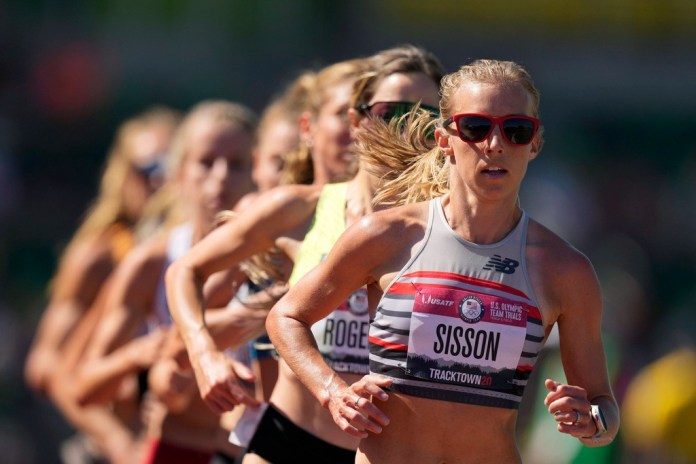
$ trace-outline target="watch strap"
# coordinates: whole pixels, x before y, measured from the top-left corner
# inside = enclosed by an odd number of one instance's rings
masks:
[[[606,421],[599,405],[591,404],[590,414],[596,427],[596,432],[594,435],[587,437],[583,437],[581,438],[595,440],[601,437],[607,433],[607,428]]]

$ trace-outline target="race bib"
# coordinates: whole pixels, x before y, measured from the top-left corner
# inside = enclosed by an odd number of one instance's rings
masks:
[[[407,374],[416,377],[436,382],[485,388],[510,389],[510,381],[515,373],[525,341],[528,309],[524,303],[503,297],[458,289],[425,286],[416,293],[411,321],[407,360]]]
[[[338,372],[360,374],[367,374],[369,370],[368,348],[369,310],[366,288],[360,288],[351,295],[348,300],[333,311],[330,315],[314,324],[312,330],[319,350],[327,363]]]

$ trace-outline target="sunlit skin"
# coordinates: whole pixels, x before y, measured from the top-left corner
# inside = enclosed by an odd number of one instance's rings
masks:
[[[259,191],[265,191],[278,185],[279,184],[285,157],[298,143],[298,131],[297,124],[287,120],[279,119],[268,125],[264,132],[259,135],[259,140],[254,153],[252,178]]]
[[[352,89],[352,82],[348,81],[336,86],[332,91],[332,95],[322,107],[317,115],[313,117],[306,113],[300,119],[301,137],[311,148],[313,156],[320,154],[315,161],[319,163],[315,167],[315,178],[319,179],[319,183],[324,183],[328,180],[345,179],[350,168],[354,163],[354,156],[351,149],[351,143],[350,126],[347,115]]]
[[[526,172],[528,163],[538,155],[539,142],[524,146],[515,146],[505,142],[497,126],[487,140],[477,144],[462,141],[457,135],[455,125],[451,124],[446,130],[438,130],[439,141],[444,150],[460,153],[456,158],[455,169],[458,175],[450,177],[459,184],[471,199],[467,204],[484,203],[482,204],[496,203],[501,208],[510,209],[510,204],[515,204],[520,184]],[[465,108],[456,113],[475,113],[490,114],[495,116],[528,115],[531,111],[531,98],[526,91],[522,92],[519,86],[501,88],[491,84],[473,83],[459,90],[455,100],[471,102]]]
[[[252,140],[251,135],[239,128],[223,130],[202,120],[192,131],[197,133],[200,141],[192,145],[188,155],[187,168],[181,170],[180,180],[184,197],[188,202],[193,221],[198,221],[206,227],[210,227],[216,214],[221,210],[230,208],[239,199],[252,188],[250,175],[251,161],[248,153]],[[200,232],[206,233],[207,229]]]
[[[310,196],[298,193],[308,186],[289,186],[296,192],[291,202],[287,193],[281,194],[279,190],[260,196],[248,213],[215,231],[169,269],[167,284],[174,314],[179,311],[178,325],[185,339],[188,331],[191,335],[192,364],[199,364],[198,380],[203,397],[215,410],[222,411],[234,408],[237,404],[250,404],[241,389],[230,388],[230,382],[237,382],[228,365],[218,364],[208,346],[214,342],[200,338],[201,323],[192,319],[195,289],[190,283],[205,281],[208,275],[235,264],[253,254],[275,245],[293,259],[313,216],[320,188]],[[333,425],[331,417],[316,401],[285,364],[281,360],[278,380],[270,400],[284,415],[307,431],[328,442],[347,449],[356,449],[358,440],[345,434]],[[438,105],[437,85],[427,76],[417,73],[391,75],[377,85],[372,101],[421,101],[430,105]],[[346,216],[349,223],[355,222],[368,212],[377,181],[361,169],[349,186]],[[359,130],[359,125],[370,123],[353,110],[347,111],[347,100],[342,108],[350,117],[335,115],[331,117],[353,124],[350,130]],[[246,455],[244,463],[263,462],[256,455]],[[276,214],[281,203],[292,209],[284,209],[282,214]],[[348,380],[356,380],[360,377],[347,375]],[[298,228],[298,217],[304,218]],[[343,140],[342,136],[333,140]],[[331,133],[320,136],[328,137]]]
[[[296,424],[301,424],[304,429],[324,440],[344,448],[355,448],[358,440],[344,434],[333,425],[331,417],[312,396],[281,357],[278,381],[270,400],[276,407]],[[423,74],[394,74],[386,77],[377,87],[370,103],[378,101],[422,101],[426,104],[436,106],[438,101],[437,88],[431,79]],[[346,221],[349,226],[371,211],[370,201],[378,184],[378,180],[361,169],[354,180],[349,183],[348,197],[346,207]],[[351,111],[355,130],[359,130],[360,124],[370,124],[369,119],[357,119],[357,115]],[[361,376],[350,374],[340,374],[349,383],[360,380]]]
[[[162,162],[172,137],[172,131],[170,127],[155,126],[145,129],[134,136],[130,143],[130,161],[133,168],[129,174],[123,186],[127,213],[132,220],[139,218],[146,201],[162,183],[162,172],[153,172],[149,177],[142,174],[139,169],[150,168],[154,163]]]
[[[353,383],[344,381],[327,366],[313,344],[310,326],[328,314],[356,288],[367,284],[372,313],[386,288],[411,257],[411,251],[423,239],[428,220],[428,203],[424,202],[380,211],[367,216],[345,232],[326,259],[292,288],[272,310],[267,320],[268,331],[278,351],[322,405],[329,410],[335,423],[352,438],[361,439],[356,463],[462,463],[521,462],[515,439],[516,410],[432,400],[388,391],[390,379],[373,373]],[[528,273],[539,303],[546,334],[558,323],[565,371],[569,386],[548,379],[546,404],[559,424],[558,430],[576,437],[592,436],[597,429],[589,416],[590,402],[602,405],[611,427],[604,443],[615,435],[618,425],[618,409],[609,385],[600,331],[602,302],[598,281],[589,261],[570,245],[535,221],[529,220],[526,254]],[[517,194],[529,162],[538,156],[541,143],[540,137],[526,146],[512,146],[503,139],[497,127],[485,141],[474,143],[461,141],[453,125],[436,130],[436,141],[443,155],[450,158],[450,192],[442,198],[444,213],[450,226],[462,239],[479,244],[496,243],[505,237],[519,221],[522,212],[517,205]],[[500,86],[465,81],[454,97],[454,113],[483,113],[495,116],[532,115],[531,97],[521,85]],[[574,410],[581,411],[577,424],[570,424],[575,418]]]
[[[104,234],[87,238],[72,248],[63,256],[53,284],[52,298],[38,329],[34,347],[27,361],[26,371],[27,383],[38,391],[45,390],[47,380],[56,365],[62,344],[66,342],[82,315],[93,305],[100,287],[115,265],[113,261],[111,235]],[[171,140],[172,127],[154,124],[150,126],[144,126],[131,137],[125,141],[128,160],[131,165],[123,187],[123,200],[128,218],[134,222],[139,218],[146,201],[155,190],[156,185],[152,185],[135,171],[135,167],[148,165],[161,159]]]
[[[238,212],[249,206],[259,193],[264,192],[276,187],[280,184],[286,156],[292,151],[297,149],[299,142],[299,118],[276,113],[259,126],[258,140],[253,155],[252,177],[257,190],[246,195],[236,204],[234,210]],[[252,361],[252,366],[256,379],[255,385],[257,398],[265,400],[269,398],[278,375],[278,363],[273,357],[261,357]],[[231,430],[240,411],[224,414],[221,418],[221,423],[227,430]]]
[[[256,197],[261,193],[276,187],[280,184],[286,156],[293,150],[297,148],[299,141],[299,121],[292,121],[278,116],[264,126],[262,132],[258,134],[258,140],[253,155],[252,180],[257,189],[246,195],[238,202],[234,206],[233,210],[237,212],[241,211],[251,204]]]
[[[159,359],[165,339],[163,331],[156,331],[146,336],[135,338],[146,318],[152,314],[167,255],[169,231],[144,241],[129,254],[115,272],[104,315],[87,349],[84,362],[74,379],[76,395],[83,404],[101,403],[113,398],[123,379],[138,370],[149,367]],[[253,136],[241,127],[203,117],[189,127],[184,158],[174,177],[193,230],[193,243],[201,239],[213,226],[214,217],[218,211],[228,208],[251,189],[251,155]],[[218,418],[194,395],[173,414],[161,402],[149,407],[150,416],[148,435],[192,448],[214,450],[218,445],[215,434],[219,431]],[[213,293],[207,299],[213,307],[223,307],[229,302],[234,290],[230,284]],[[168,377],[171,373],[159,366],[153,372]],[[153,378],[153,385],[157,385],[158,378]],[[165,381],[172,381],[174,389],[174,376]]]
[[[104,233],[85,237],[65,252],[54,280],[51,300],[41,320],[35,341],[26,364],[27,383],[36,390],[47,394],[70,424],[83,433],[114,463],[129,463],[132,459],[131,451],[137,438],[133,435],[141,425],[137,409],[136,385],[130,383],[121,388],[115,403],[86,407],[79,405],[70,388],[75,370],[101,315],[104,297],[108,290],[111,273],[121,257],[114,253],[115,240],[120,240],[117,247],[124,252],[133,243],[128,228],[139,219],[146,201],[159,186],[157,179],[144,177],[138,172],[138,168],[148,166],[162,159],[168,148],[175,126],[172,121],[156,121],[138,126],[115,143],[123,144],[113,156],[125,156],[128,166],[120,192],[125,217],[118,236],[110,229]]]
[[[250,152],[252,140],[251,135],[238,128],[217,124],[204,120],[192,127],[187,155],[176,176],[193,228],[193,241],[198,241],[211,228],[215,213],[247,192],[250,184]],[[148,240],[131,252],[117,269],[108,302],[108,309],[89,347],[85,364],[76,379],[78,396],[86,403],[98,401],[102,398],[111,396],[110,392],[118,383],[107,377],[109,387],[104,387],[102,377],[96,375],[97,369],[89,363],[103,364],[102,357],[133,337],[154,306],[157,287],[166,257],[169,232]],[[128,362],[146,366],[150,363],[142,351],[134,358],[127,358]]]
[[[203,319],[204,306],[200,296],[204,284],[214,273],[234,268],[245,259],[274,247],[285,253],[285,261],[289,264],[310,224],[319,193],[326,182],[334,182],[344,178],[352,155],[344,140],[350,136],[350,125],[346,116],[350,101],[352,78],[340,81],[327,90],[326,100],[316,116],[307,111],[301,115],[299,123],[300,140],[311,148],[314,179],[313,185],[283,185],[259,194],[233,221],[228,221],[213,231],[168,268],[167,275],[167,287],[170,309],[183,338],[195,374],[200,395],[211,410],[219,414],[233,409],[240,403],[252,405],[258,404],[238,384],[227,357],[218,347]],[[258,323],[262,333],[263,325],[262,318]],[[234,379],[234,383],[229,383],[227,379]],[[285,266],[288,273],[291,267]]]

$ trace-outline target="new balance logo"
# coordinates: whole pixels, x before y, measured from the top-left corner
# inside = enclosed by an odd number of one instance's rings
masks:
[[[493,255],[487,263],[483,268],[485,270],[493,270],[507,274],[513,274],[519,265],[518,261],[507,258],[503,258],[499,255]]]

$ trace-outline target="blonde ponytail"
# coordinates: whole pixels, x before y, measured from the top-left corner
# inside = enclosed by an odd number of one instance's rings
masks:
[[[374,205],[392,206],[421,201],[440,196],[448,190],[449,186],[448,180],[449,164],[448,158],[442,155],[439,148],[434,145],[433,132],[439,122],[439,118],[434,118],[430,112],[417,108],[388,124],[375,118],[357,135],[356,148],[360,161],[369,173],[381,179],[380,188],[373,201]]]

